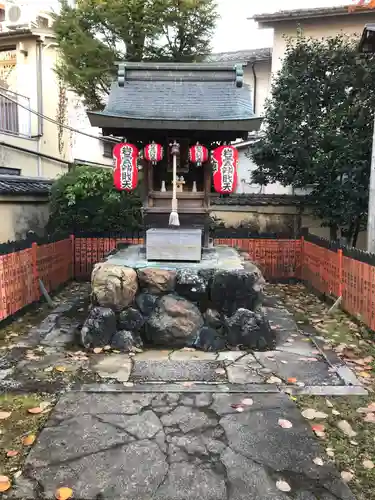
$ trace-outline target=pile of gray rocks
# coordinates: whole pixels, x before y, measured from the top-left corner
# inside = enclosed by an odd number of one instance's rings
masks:
[[[264,316],[262,308],[262,292],[265,281],[259,268],[249,261],[244,261],[242,269],[225,270],[221,269],[201,269],[187,268],[174,270],[155,267],[148,267],[136,269],[106,262],[97,264],[92,272],[92,307],[81,331],[81,342],[87,348],[103,347],[109,345],[114,349],[130,351],[145,344],[152,346],[179,347],[195,347],[199,349],[218,351],[230,347],[240,346],[256,350],[264,350],[273,349],[275,345],[275,335]]]

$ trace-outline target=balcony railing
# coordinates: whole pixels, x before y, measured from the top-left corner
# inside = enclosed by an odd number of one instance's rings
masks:
[[[0,133],[3,132],[22,137],[31,137],[31,114],[29,110],[30,108],[30,100],[29,98],[9,90],[6,90],[0,87]]]

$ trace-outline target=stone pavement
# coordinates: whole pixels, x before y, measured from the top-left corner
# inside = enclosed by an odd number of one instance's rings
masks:
[[[229,351],[214,353],[185,348],[180,350],[150,350],[134,353],[105,352],[94,354],[71,349],[75,318],[63,323],[60,316],[49,317],[25,339],[0,358],[0,388],[24,391],[34,389],[61,393],[58,403],[28,456],[22,473],[6,497],[21,500],[53,499],[57,488],[64,485],[73,489],[74,499],[95,500],[222,500],[281,499],[310,500],[355,500],[353,496],[325,455],[308,422],[304,420],[289,394],[366,394],[365,390],[352,372],[316,337],[304,335],[288,312],[276,305],[267,309],[268,320],[277,331],[278,343],[275,351],[261,352]],[[280,424],[280,419],[292,423],[286,428]],[[65,336],[57,335],[60,328]]]
[[[319,467],[313,460],[324,455],[309,426],[289,398],[283,393],[256,394],[242,393],[221,393],[212,385],[212,392],[161,392],[157,387],[154,392],[132,393],[130,389],[113,386],[112,392],[71,392],[62,396],[47,424],[29,455],[23,473],[9,497],[20,499],[52,499],[57,487],[68,486],[74,490],[74,498],[85,500],[101,499],[132,500],[244,500],[259,499],[279,500],[291,498],[302,500],[354,500],[354,496],[340,479],[337,471],[327,462]],[[294,426],[288,429],[282,428],[278,423],[280,419],[288,419]],[[291,488],[290,493],[280,491],[277,486],[282,480]],[[245,404],[240,413],[237,408],[243,400]]]

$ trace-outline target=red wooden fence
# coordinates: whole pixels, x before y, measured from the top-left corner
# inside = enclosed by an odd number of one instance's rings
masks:
[[[41,295],[39,283],[40,278],[48,291],[52,291],[73,278],[73,236],[71,238],[40,245],[34,243],[28,248],[0,256],[0,320],[6,319],[24,307],[38,300]]]
[[[294,240],[290,239],[246,238],[220,238],[213,241],[217,245],[222,244],[240,248],[248,253],[251,260],[259,265],[267,279],[274,281],[292,278],[301,279],[318,291],[333,297],[342,297],[342,308],[354,316],[359,317],[370,329],[375,330],[375,258],[367,253],[331,247],[327,241],[311,238]],[[89,279],[94,265],[101,260],[120,243],[140,244],[144,241],[140,238],[73,237],[40,245],[33,243],[31,247],[0,256],[0,320],[5,319],[40,298],[39,278],[42,280],[48,291],[52,291],[71,279]]]

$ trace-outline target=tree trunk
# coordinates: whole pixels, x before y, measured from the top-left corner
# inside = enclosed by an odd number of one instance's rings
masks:
[[[356,220],[356,221],[353,233],[352,242],[352,246],[355,247],[356,247],[358,236],[360,231],[361,219],[359,216]]]
[[[336,241],[338,238],[338,226],[336,225],[331,225],[330,228],[330,240],[332,241]]]

